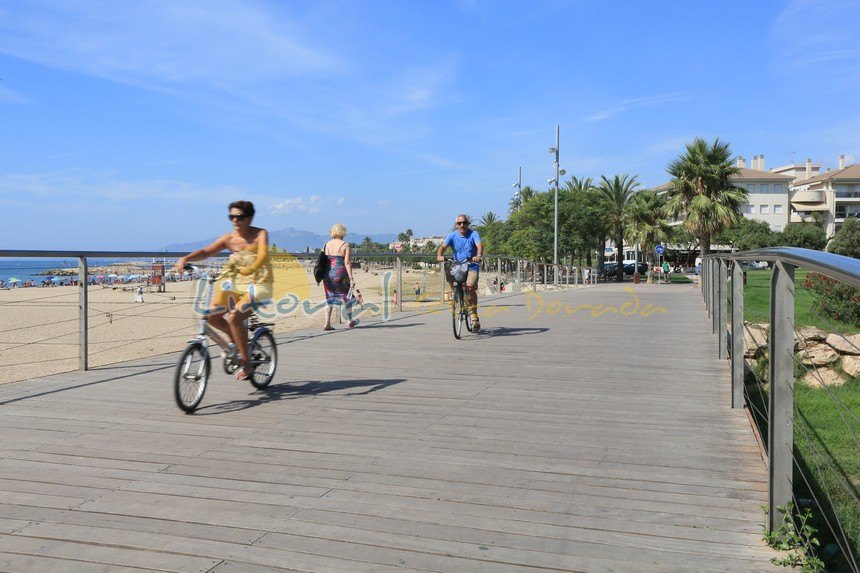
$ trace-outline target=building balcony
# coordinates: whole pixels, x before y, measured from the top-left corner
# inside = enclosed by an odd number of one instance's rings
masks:
[[[795,212],[790,214],[790,223],[817,223],[816,219],[813,215],[804,213],[799,213]]]
[[[803,190],[794,192],[790,199],[792,203],[798,202],[801,203],[822,203],[826,201],[824,191],[820,190]]]

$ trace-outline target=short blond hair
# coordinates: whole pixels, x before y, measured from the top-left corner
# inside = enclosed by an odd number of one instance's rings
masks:
[[[333,238],[342,240],[346,234],[346,227],[339,223],[336,223],[331,227],[330,232],[330,236]]]

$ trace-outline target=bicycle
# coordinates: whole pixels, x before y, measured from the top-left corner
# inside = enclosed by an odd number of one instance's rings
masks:
[[[205,393],[211,369],[211,362],[208,349],[207,334],[222,350],[222,367],[227,374],[233,374],[241,364],[241,358],[235,345],[227,342],[221,333],[208,324],[207,314],[213,293],[214,285],[220,276],[213,276],[208,272],[203,272],[200,280],[206,280],[204,299],[202,308],[206,309],[201,319],[200,330],[197,336],[190,340],[177,365],[174,377],[175,398],[178,406],[186,413],[190,413],[197,409]],[[277,348],[272,331],[273,323],[258,322],[256,314],[252,314],[247,321],[248,332],[251,336],[248,345],[252,374],[248,379],[255,388],[262,389],[268,386],[274,377],[277,366]],[[188,264],[186,269],[198,273],[199,269]]]
[[[449,274],[451,278],[452,291],[452,320],[454,335],[456,339],[460,340],[464,323],[468,332],[472,332],[472,320],[471,309],[465,295],[463,284],[467,277],[469,260],[459,261],[449,258],[445,260],[449,267]]]

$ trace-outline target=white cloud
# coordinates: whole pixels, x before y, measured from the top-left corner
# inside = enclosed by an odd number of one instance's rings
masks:
[[[635,108],[650,107],[657,106],[686,99],[685,94],[677,93],[660,95],[623,100],[613,106],[590,115],[583,119],[587,122],[595,122],[608,119]]]
[[[251,3],[226,0],[205,4],[183,3],[161,0],[142,3],[123,3],[121,10],[111,1],[85,0],[72,3],[52,2],[7,11],[0,26],[0,52],[55,67],[150,87],[205,84],[216,87],[239,83],[262,82],[301,74],[318,73],[338,64],[326,50],[303,37],[301,26]]]
[[[770,41],[776,67],[793,76],[798,80],[820,78],[816,85],[816,89],[823,87],[856,87],[860,79],[860,45],[857,41],[857,2],[853,0],[794,0],[780,13],[773,25]],[[814,74],[803,77],[799,73]]]
[[[115,173],[81,170],[71,170],[58,172],[35,174],[0,174],[0,198],[7,200],[25,200],[32,203],[36,200],[50,200],[51,203],[68,204],[97,201],[132,203],[136,201],[149,202],[160,199],[168,200],[173,203],[193,204],[203,201],[207,203],[217,200],[227,203],[234,197],[243,194],[239,188],[227,186],[203,186],[183,181],[169,180],[124,180],[117,178]]]
[[[321,196],[317,195],[312,195],[308,197],[291,197],[270,205],[269,210],[272,215],[284,215],[294,213],[309,213],[311,214],[320,212],[323,206],[321,203]]]
[[[30,99],[22,93],[15,91],[4,86],[0,86],[0,104],[27,104],[31,103]]]

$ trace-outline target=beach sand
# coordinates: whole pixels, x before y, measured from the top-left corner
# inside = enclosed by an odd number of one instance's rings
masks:
[[[199,330],[199,318],[192,312],[197,281],[168,282],[165,292],[144,291],[144,303],[134,303],[136,284],[107,287],[99,285],[89,287],[88,339],[90,368],[179,351]],[[0,341],[0,384],[77,370],[79,366],[79,286],[56,286],[0,290],[0,324],[4,326]],[[441,281],[438,271],[404,270],[403,281],[404,309],[413,310],[438,305]],[[300,310],[274,320],[276,334],[299,329],[322,327],[324,292],[322,286],[315,285],[309,276],[300,290],[315,311],[309,315]],[[397,289],[397,275],[390,269],[355,269],[354,276],[366,303],[359,319],[383,313],[383,281],[387,272],[390,289]],[[420,301],[416,301],[414,290],[416,282],[424,287]],[[393,315],[397,311],[389,300],[389,310]],[[334,319],[335,328],[347,328]],[[377,311],[368,310],[375,304]]]

